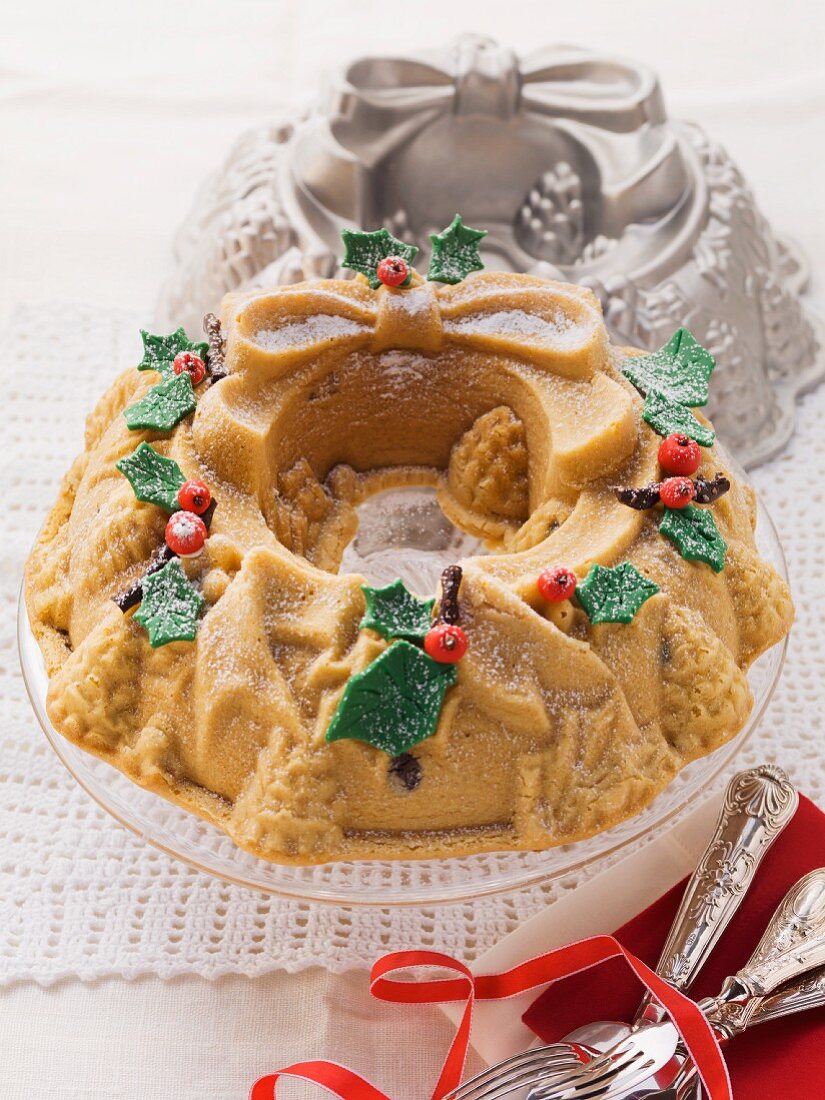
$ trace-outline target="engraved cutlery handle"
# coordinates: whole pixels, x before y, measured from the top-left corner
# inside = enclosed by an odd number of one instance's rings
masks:
[[[687,988],[703,964],[749,888],[760,862],[776,838],[791,820],[798,806],[798,795],[783,770],[770,764],[735,775],[728,786],[715,833],[689,883],[657,967],[657,973],[679,989]]]
[[[818,1006],[825,1001],[825,868],[820,868],[803,877],[789,891],[775,912],[763,936],[745,967],[726,980],[718,996],[700,1004],[711,1021],[726,1038],[731,1038],[750,1026],[780,1016]]]
[[[775,990],[782,984],[813,968],[825,965],[825,866],[807,874],[790,890],[772,918],[761,940],[746,966],[735,975],[733,980],[756,995],[763,996]]]
[[[770,995],[732,1003],[722,1002],[720,998],[707,998],[698,1003],[722,1040],[728,1041],[735,1038],[747,1029],[789,1015],[825,1006],[825,967],[820,967],[787,983]],[[680,1045],[676,1053],[682,1064],[668,1089],[652,1091],[648,1089],[628,1095],[625,1100],[684,1100],[697,1100],[699,1092],[688,1087],[696,1083],[696,1067],[690,1060],[684,1047]]]
[[[738,1003],[723,1003],[717,998],[707,998],[700,1002],[700,1006],[723,1040],[732,1040],[747,1029],[789,1015],[825,1006],[825,967],[821,967],[789,982],[772,994]],[[695,1100],[700,1095],[687,1087],[696,1081],[696,1068],[689,1060],[686,1052],[682,1046],[677,1053],[684,1062],[668,1090],[631,1094],[627,1100],[668,1100]]]
[[[760,1000],[755,1010],[750,1014],[748,1026],[754,1026],[795,1013],[825,1006],[825,966],[783,986],[774,993]]]
[[[825,967],[821,967],[784,984],[772,994],[742,1002],[723,1002],[716,998],[708,998],[699,1003],[709,1020],[724,1039],[729,1040],[736,1037],[746,1029],[790,1015],[818,1008],[825,1007]]]

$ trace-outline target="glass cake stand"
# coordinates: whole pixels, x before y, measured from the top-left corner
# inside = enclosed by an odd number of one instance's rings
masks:
[[[786,653],[787,638],[756,660],[747,674],[755,702],[746,726],[733,740],[708,756],[687,766],[643,813],[587,840],[540,852],[508,852],[429,860],[371,860],[333,863],[303,868],[274,865],[244,852],[216,828],[157,795],[140,788],[115,769],[66,740],[52,726],[45,709],[47,678],[40,650],[32,634],[21,593],[18,624],[19,647],[24,678],[33,709],[53,749],[74,778],[106,811],[149,843],[201,871],[266,894],[347,906],[417,906],[464,902],[486,895],[509,892],[567,875],[654,832],[700,798],[743,747],[759,723],[780,676]],[[484,552],[478,543],[453,527],[438,508],[431,489],[390,489],[370,499],[359,509],[360,531],[344,556],[341,570],[362,573],[372,584],[383,584],[401,575],[411,588],[423,593],[436,591],[441,568],[458,558]],[[763,556],[787,578],[786,564],[777,531],[763,504],[758,505],[757,543]]]

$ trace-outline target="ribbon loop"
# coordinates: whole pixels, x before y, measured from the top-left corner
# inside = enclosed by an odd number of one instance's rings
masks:
[[[431,1099],[439,1100],[459,1085],[463,1075],[469,1044],[476,985],[475,977],[466,965],[443,953],[424,951],[408,951],[391,954],[382,958],[374,965],[371,975],[371,993],[380,999],[397,1003],[441,1003],[464,1000],[465,1006],[459,1025],[444,1062]],[[459,974],[458,978],[437,978],[422,982],[395,981],[387,976],[402,970],[421,967],[444,969]],[[367,1097],[351,1097],[344,1100],[367,1100]]]
[[[431,1098],[440,1100],[461,1083],[469,1042],[474,1001],[506,999],[549,984],[620,956],[674,1023],[699,1074],[709,1100],[733,1100],[728,1072],[716,1034],[697,1004],[671,986],[611,936],[603,935],[573,943],[529,960],[501,974],[475,976],[464,963],[438,952],[412,950],[385,955],[372,967],[370,992],[379,999],[402,1004],[422,1004],[465,1000],[464,1011]],[[320,1061],[299,1063],[260,1079],[252,1088],[249,1100],[275,1100],[277,1079],[284,1075],[318,1083],[341,1100],[390,1100],[386,1095],[365,1079],[336,1063]],[[417,968],[439,969],[457,975],[416,981],[394,979],[392,974]]]

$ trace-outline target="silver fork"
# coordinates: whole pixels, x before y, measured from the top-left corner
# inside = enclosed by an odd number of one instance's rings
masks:
[[[478,1073],[447,1094],[443,1100],[488,1100],[493,1095],[502,1097],[519,1088],[528,1087],[537,1082],[582,1065],[593,1057],[593,1053],[576,1044],[560,1043],[531,1048],[502,1061]],[[491,1085],[499,1090],[494,1094],[490,1092]]]
[[[567,1078],[557,1074],[550,1082],[536,1084],[529,1093],[529,1100],[594,1100],[622,1094],[642,1083],[671,1062],[679,1042],[678,1030],[669,1020],[642,1027],[619,1042],[610,1050],[594,1058],[588,1063],[570,1072]]]
[[[489,1071],[483,1071],[446,1096],[443,1100],[497,1100],[519,1089],[540,1087],[535,1096],[542,1097],[541,1085],[548,1089],[547,1096],[562,1096],[567,1100],[584,1100],[605,1095],[607,1090],[628,1090],[648,1078],[671,1059],[678,1042],[678,1033],[672,1024],[666,1022],[646,1027],[642,1036],[632,1035],[623,1039],[607,1052],[600,1052],[572,1045],[558,1044],[533,1049],[499,1063]]]

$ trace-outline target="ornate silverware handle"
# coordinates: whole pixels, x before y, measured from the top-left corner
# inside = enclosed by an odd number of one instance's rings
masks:
[[[825,965],[825,867],[809,872],[788,893],[771,920],[759,944],[747,964],[731,981],[756,996],[765,996],[786,982],[813,968]]]
[[[825,1006],[825,967],[821,967],[787,983],[771,995],[755,998],[738,1003],[722,1003],[719,998],[708,998],[700,1002],[700,1006],[723,1039],[728,1040],[735,1038],[746,1029],[786,1016]],[[684,1095],[687,1100],[693,1094],[681,1091],[696,1077],[695,1066],[689,1061],[683,1046],[678,1053],[685,1061],[671,1085],[674,1097]]]
[[[754,1026],[795,1013],[825,1006],[825,967],[821,967],[788,984],[784,985],[774,993],[759,1000],[759,1004],[749,1016],[748,1026]]]
[[[749,1028],[778,1018],[825,1005],[825,867],[808,874],[793,886],[775,912],[760,942],[744,968],[726,980],[719,995],[699,1001],[699,1006],[722,1039],[731,1040]],[[678,1051],[684,1062],[670,1086],[676,1096],[691,1095],[682,1091],[695,1079],[696,1071],[683,1047]]]
[[[770,764],[735,775],[728,786],[715,833],[688,886],[657,966],[657,973],[679,989],[686,988],[704,963],[750,886],[762,859],[776,838],[790,821],[798,806],[798,795],[783,770]]]
[[[723,1036],[731,1038],[753,1024],[817,1006],[825,1002],[825,866],[809,873],[793,886],[775,912],[763,936],[745,967],[726,980],[718,997],[701,1002],[700,1006]]]

